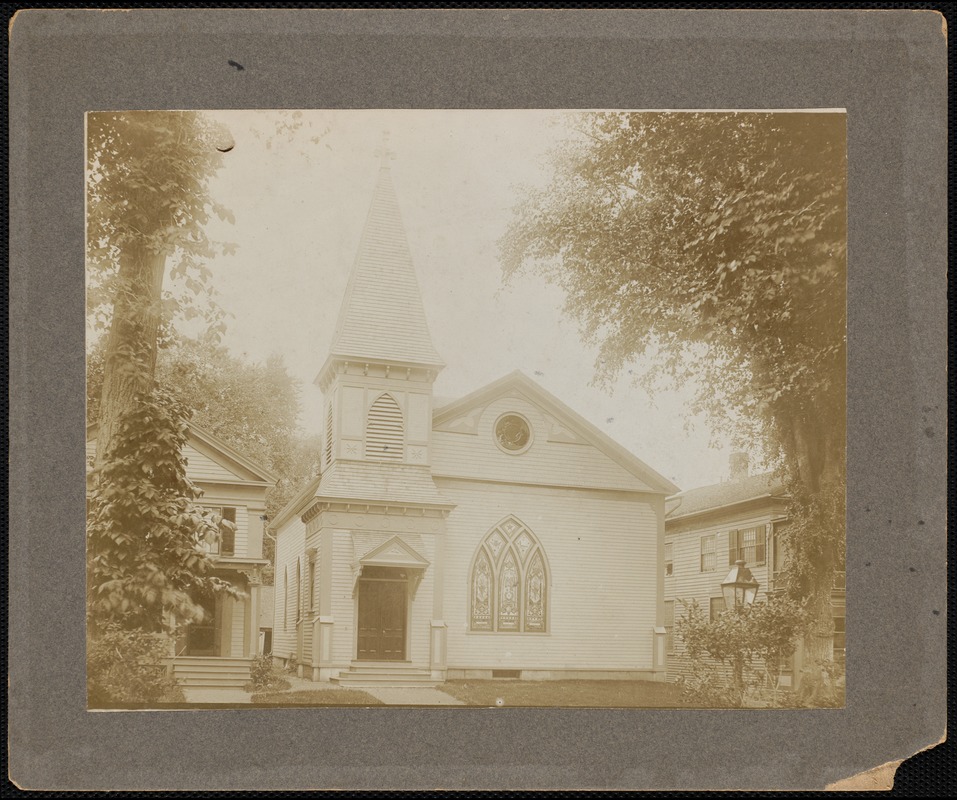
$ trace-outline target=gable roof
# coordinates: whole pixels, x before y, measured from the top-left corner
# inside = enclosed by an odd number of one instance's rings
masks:
[[[276,476],[260,464],[244,455],[218,437],[197,425],[191,423],[187,423],[189,436],[188,443],[196,449],[207,451],[215,461],[235,474],[237,478],[248,482],[274,485],[277,481]],[[87,425],[86,437],[88,442],[96,440],[98,432],[98,423],[91,423]],[[200,444],[200,448],[195,448],[196,444]]]
[[[433,415],[433,426],[446,422],[473,406],[486,403],[511,390],[519,392],[557,418],[561,419],[569,428],[647,485],[655,493],[672,494],[680,490],[676,485],[653,469],[624,447],[520,371],[517,370],[459,399],[436,410]]]
[[[295,516],[297,511],[301,512],[305,511],[305,506],[311,504],[323,476],[318,475],[306,483],[303,487],[286,505],[282,507],[272,519],[268,521],[268,529],[278,533],[278,529]]]
[[[329,357],[399,362],[441,367],[444,363],[434,348],[428,328],[423,304],[388,165],[384,158],[340,311]]]
[[[782,483],[771,471],[728,481],[687,490],[674,495],[666,501],[666,519],[670,521],[675,519],[717,510],[762,498],[784,500],[786,496]]]
[[[316,490],[316,497],[344,501],[357,501],[382,505],[402,505],[451,507],[455,505],[441,494],[433,481],[431,469],[427,466],[393,463],[383,463],[359,461],[335,461],[323,474]]]

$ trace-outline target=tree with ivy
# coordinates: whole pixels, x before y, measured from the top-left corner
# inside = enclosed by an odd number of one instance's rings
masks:
[[[689,413],[703,412],[739,446],[762,449],[783,474],[791,498],[787,572],[788,593],[812,610],[804,641],[808,660],[823,664],[831,661],[831,588],[845,561],[846,217],[845,132],[843,115],[806,113],[664,113],[610,112],[572,116],[573,135],[554,153],[552,178],[545,188],[527,190],[501,243],[505,279],[523,271],[535,271],[566,291],[566,310],[579,320],[586,341],[600,345],[596,377],[610,383],[628,364],[649,364],[639,378],[650,391],[663,385],[689,385],[697,391]]]
[[[160,342],[155,381],[192,412],[192,421],[246,455],[261,463],[277,476],[277,482],[266,494],[266,516],[272,518],[305,483],[317,474],[320,445],[317,437],[304,437],[299,426],[300,388],[298,381],[289,374],[281,356],[271,356],[261,363],[234,356],[214,336],[206,335],[196,339],[170,337]],[[104,347],[96,345],[87,356],[87,406],[89,421],[96,421],[102,389]],[[265,537],[263,557],[273,560],[274,541]],[[268,585],[270,577],[268,569],[262,577]]]
[[[207,238],[204,226],[213,212],[227,219],[230,212],[212,202],[208,185],[233,142],[227,130],[198,112],[91,113],[87,120],[87,236],[88,316],[94,328],[105,329],[96,454],[88,505],[88,607],[94,629],[114,621],[141,630],[161,629],[173,611],[182,619],[194,619],[200,611],[196,599],[205,593],[227,590],[226,584],[209,575],[210,561],[202,545],[205,538],[219,533],[195,503],[199,491],[186,479],[182,450],[189,411],[156,386],[155,376],[159,339],[175,314],[206,315],[212,327],[223,324],[214,303],[201,300],[209,284],[208,260],[220,249]],[[188,293],[178,298],[163,288],[169,279],[183,282]]]

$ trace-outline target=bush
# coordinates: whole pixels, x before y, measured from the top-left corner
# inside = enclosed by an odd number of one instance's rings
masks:
[[[125,629],[116,623],[111,623],[88,644],[87,671],[88,701],[89,707],[110,707],[175,702],[182,702],[185,697],[164,663],[170,652],[171,639],[167,634]]]
[[[686,613],[676,621],[677,634],[684,645],[684,655],[690,660],[691,674],[682,681],[683,694],[691,703],[702,706],[741,706],[756,703],[763,705],[779,705],[780,694],[772,688],[777,682],[780,662],[794,653],[798,638],[807,622],[807,615],[802,607],[782,596],[772,596],[745,608],[727,611],[712,619],[705,616],[696,600],[686,605]]]
[[[271,655],[260,655],[253,662],[250,673],[251,681],[245,686],[246,690],[251,692],[274,691],[279,691],[291,688],[291,684],[283,676],[283,670],[276,664]]]

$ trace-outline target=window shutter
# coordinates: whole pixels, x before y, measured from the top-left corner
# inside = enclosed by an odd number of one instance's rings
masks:
[[[729,558],[728,562],[729,566],[732,566],[738,558],[739,548],[739,530],[731,530],[729,533]]]
[[[762,564],[766,562],[766,554],[767,528],[764,526],[759,526],[757,530],[756,555],[756,564]]]

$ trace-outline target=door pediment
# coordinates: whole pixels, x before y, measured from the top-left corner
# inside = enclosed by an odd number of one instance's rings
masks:
[[[364,538],[371,534],[352,532],[354,551],[357,555],[352,564],[353,576],[353,594],[355,592],[364,568],[368,566],[401,568],[409,571],[410,578],[409,582],[411,595],[414,597],[420,582],[430,562],[399,535],[395,535],[370,550]],[[357,554],[366,551],[364,555]]]
[[[396,535],[358,559],[361,566],[404,567],[410,569],[419,569],[423,570],[428,567],[430,562],[426,559],[400,537]]]

